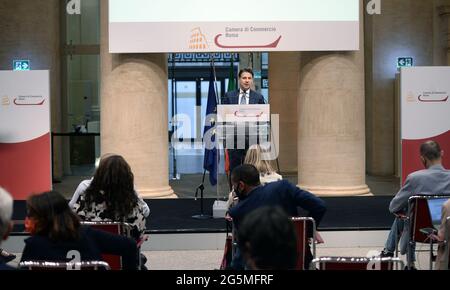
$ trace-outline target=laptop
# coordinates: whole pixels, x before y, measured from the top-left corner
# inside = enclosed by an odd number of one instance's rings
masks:
[[[443,205],[450,197],[445,197],[441,198],[427,199],[430,214],[431,218],[432,224],[435,230],[439,230],[441,222],[442,216],[442,207]]]

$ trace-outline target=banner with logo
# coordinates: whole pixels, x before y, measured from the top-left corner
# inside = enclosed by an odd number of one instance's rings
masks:
[[[409,173],[425,168],[421,162],[419,152],[420,145],[424,142],[429,140],[433,140],[439,143],[444,151],[443,162],[444,167],[450,170],[450,102],[449,98],[450,92],[450,67],[413,67],[409,68],[402,68],[400,73],[401,85],[401,131],[402,165],[402,185]]]
[[[49,71],[0,71],[0,185],[10,192],[16,200],[24,200],[31,194],[50,190],[52,186],[51,159],[50,108]]]
[[[229,0],[220,2],[208,0],[126,0],[109,0],[109,45],[111,53],[183,53],[259,51],[343,51],[359,49],[359,32],[360,0],[245,0]]]

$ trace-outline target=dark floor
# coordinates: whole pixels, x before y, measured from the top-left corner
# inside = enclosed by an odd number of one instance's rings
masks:
[[[327,204],[328,210],[323,222],[320,226],[321,230],[350,230],[355,229],[364,230],[389,229],[393,218],[388,211],[388,204],[399,188],[399,179],[394,177],[382,177],[366,176],[366,182],[371,190],[372,195],[363,197],[332,197],[324,198]],[[210,232],[225,231],[225,221],[221,219],[195,220],[192,216],[200,213],[200,199],[194,201],[195,191],[202,181],[202,174],[182,174],[179,179],[169,182],[179,199],[164,200],[164,199],[147,200],[151,209],[151,215],[148,221],[147,228],[153,232],[178,232],[182,231],[193,232]],[[228,196],[229,188],[225,175],[220,176],[217,188],[211,186],[206,174],[204,196],[204,213],[212,215],[212,205],[215,199],[224,199]],[[68,176],[63,179],[61,183],[55,183],[53,188],[63,193],[69,200],[81,180],[91,178],[88,176]],[[297,174],[285,174],[282,176],[297,185]],[[19,212],[24,212],[24,205],[17,204]],[[15,219],[21,219],[18,215]],[[200,198],[200,191],[197,196]]]
[[[353,230],[384,230],[390,228],[393,219],[387,208],[392,197],[386,196],[369,196],[367,197],[327,197],[323,198],[327,206],[327,212],[318,229],[324,231]],[[146,200],[150,207],[151,213],[147,221],[147,229],[151,232],[155,233],[206,232],[222,232],[226,230],[226,223],[224,219],[209,219],[201,220],[191,217],[200,214],[200,209],[201,201],[192,199],[156,199],[154,200]],[[14,205],[14,214],[13,219],[20,221],[24,219],[26,213],[25,208],[25,203],[22,201],[16,201]],[[212,205],[216,199],[204,199],[204,214],[208,215],[212,215]],[[13,232],[23,232],[23,226],[18,222]],[[300,215],[305,215],[307,214],[300,210]]]
[[[178,180],[170,180],[169,183],[176,194],[180,198],[194,198],[197,187],[202,183],[202,174],[182,174]],[[374,196],[393,196],[399,189],[399,179],[395,177],[382,177],[366,176],[366,182]],[[208,175],[206,175],[204,184],[205,188],[204,193],[204,198],[224,198],[228,196],[229,188],[225,174],[220,176],[217,188],[210,185]],[[82,180],[90,178],[89,176],[68,176],[63,178],[62,183],[54,183],[54,189],[63,193],[66,198],[70,198],[78,185]],[[297,175],[290,174],[284,174],[283,178],[287,179],[297,185]],[[200,197],[200,190],[198,193],[198,197]]]

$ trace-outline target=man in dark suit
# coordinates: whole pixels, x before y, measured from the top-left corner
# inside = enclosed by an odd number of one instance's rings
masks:
[[[249,104],[265,104],[264,97],[260,94],[255,91],[251,90],[251,87],[253,83],[254,74],[251,68],[244,68],[239,71],[239,89],[232,91],[226,93],[222,100],[221,104],[244,104],[242,105]]]
[[[244,68],[239,71],[239,89],[234,91],[227,92],[223,98],[221,104],[237,105],[238,104],[242,105],[255,104],[265,104],[264,97],[260,94],[250,89],[253,83],[254,72],[249,68]],[[229,157],[229,169],[231,173],[235,167],[242,164],[247,150],[249,145],[247,143],[245,148],[228,149]]]
[[[284,210],[286,214],[292,217],[298,215],[298,206],[308,211],[308,215],[314,219],[317,227],[319,225],[326,211],[326,209],[324,201],[307,191],[301,189],[286,180],[268,183],[263,186],[260,183],[259,171],[253,165],[245,164],[237,167],[232,171],[231,178],[232,188],[239,200],[236,206],[230,209],[229,214],[233,220],[233,224],[237,230],[245,217],[254,210],[266,206],[277,206]],[[232,267],[236,269],[242,269],[243,265],[242,256],[238,252],[232,263]],[[309,264],[311,258],[310,259],[304,264]]]

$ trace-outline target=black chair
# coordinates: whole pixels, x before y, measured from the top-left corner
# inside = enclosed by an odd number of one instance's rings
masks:
[[[431,238],[430,234],[425,231],[427,229],[433,229],[433,225],[430,212],[428,205],[428,200],[435,199],[450,198],[450,195],[415,195],[410,197],[408,201],[408,216],[407,220],[409,223],[409,238],[408,251],[412,252],[416,243],[422,243],[430,245],[429,251],[430,255],[429,264],[429,270],[433,270],[433,245],[436,241]],[[406,265],[411,266],[412,262],[408,260]],[[419,250],[415,250],[415,252],[419,252]]]

